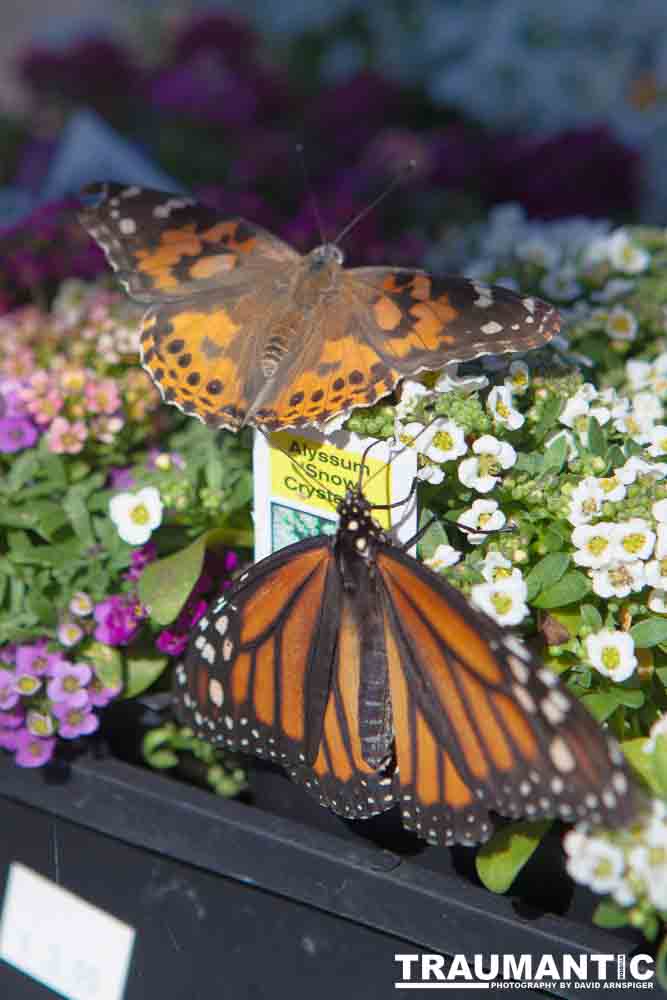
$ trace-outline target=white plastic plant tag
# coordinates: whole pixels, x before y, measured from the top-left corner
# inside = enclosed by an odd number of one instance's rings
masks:
[[[287,545],[317,534],[334,534],[337,526],[336,506],[348,489],[358,486],[364,449],[373,441],[341,430],[326,437],[314,430],[277,432],[267,437],[256,431],[254,445],[254,517],[256,561]],[[388,443],[381,442],[375,445],[365,459],[361,484],[365,495],[371,504],[385,504],[405,500],[405,504],[391,511],[378,510],[371,513],[384,528],[391,528],[394,540],[400,542],[409,540],[417,531],[417,503],[414,495],[408,499],[417,468],[415,452],[401,446],[392,454]]]
[[[0,925],[0,957],[26,974],[70,1000],[122,1000],[135,936],[133,928],[15,861],[10,865]]]

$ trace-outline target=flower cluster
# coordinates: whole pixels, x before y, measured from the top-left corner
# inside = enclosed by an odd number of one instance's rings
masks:
[[[115,293],[71,279],[62,285],[50,314],[31,306],[24,306],[0,317],[2,348],[0,355],[0,452],[13,453],[38,445],[38,439],[52,454],[95,455],[97,462],[109,461],[122,434],[136,436],[138,428],[157,408],[159,396],[144,373],[135,368],[138,346],[138,317],[136,311]]]
[[[107,686],[95,672],[91,664],[82,660],[73,661],[56,645],[44,637],[32,642],[0,646],[0,747],[13,752],[17,764],[24,767],[38,767],[49,761],[54,753],[57,736],[68,741],[95,732],[100,724],[95,709],[105,707],[120,691],[120,685]]]

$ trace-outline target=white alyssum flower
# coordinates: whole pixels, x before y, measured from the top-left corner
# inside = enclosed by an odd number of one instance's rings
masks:
[[[667,498],[659,501],[654,502],[651,509],[652,515],[659,524],[667,524]]]
[[[587,445],[587,435],[590,417],[594,417],[600,426],[607,424],[612,416],[612,411],[608,406],[599,404],[599,395],[595,387],[588,383],[584,383],[573,396],[568,399],[559,417],[559,422],[577,432],[583,443]],[[592,406],[593,402],[597,401],[598,405]]]
[[[583,289],[577,278],[577,270],[572,264],[565,264],[558,268],[550,271],[542,278],[540,285],[541,289],[547,298],[568,302],[578,298],[582,295]]]
[[[424,560],[424,564],[428,566],[436,572],[440,572],[444,569],[456,564],[461,559],[461,553],[452,546],[442,542],[435,550],[430,558]]]
[[[662,910],[667,908],[667,849],[664,845],[667,841],[667,824],[659,821],[655,825],[655,831],[661,833],[663,840],[661,845],[646,844],[633,848],[628,857],[629,867],[632,874],[639,877],[643,883],[649,901],[656,907]]]
[[[626,487],[618,478],[614,473],[608,477],[597,478],[597,481],[601,488],[607,501],[614,502],[618,502],[624,499],[627,493]]]
[[[576,881],[589,887],[599,893],[609,893],[618,887],[622,882],[625,869],[625,859],[623,851],[617,846],[602,838],[579,835],[577,827],[566,835],[563,842],[567,857],[566,867],[569,875]]]
[[[640,592],[646,585],[646,578],[645,565],[642,561],[628,562],[623,562],[619,560],[601,568],[591,571],[593,592],[604,598],[623,598],[634,592]]]
[[[457,377],[458,364],[450,364],[445,367],[436,382],[434,388],[437,393],[445,393],[453,391],[458,391],[468,394],[485,389],[489,385],[489,380],[485,375],[477,376],[467,376]]]
[[[513,397],[512,390],[506,385],[494,387],[490,392],[486,402],[487,408],[493,417],[496,423],[514,431],[524,425],[525,417],[513,405]]]
[[[646,584],[661,591],[667,591],[667,559],[654,559],[647,563],[645,567]]]
[[[651,754],[655,752],[657,738],[660,736],[667,736],[667,713],[663,713],[656,720],[651,727],[649,732],[649,736],[642,749],[644,753]]]
[[[626,376],[631,388],[636,391],[645,388],[649,386],[653,367],[650,362],[632,359],[626,362],[625,369]]]
[[[453,420],[441,418],[433,421],[424,433],[418,444],[418,450],[431,461],[439,464],[459,458],[469,450],[465,440],[465,430]]]
[[[594,525],[581,524],[574,528],[571,536],[571,540],[576,549],[573,555],[573,560],[577,565],[597,569],[604,567],[613,561],[616,557],[615,524],[611,522],[599,522]]]
[[[627,436],[635,443],[641,445],[649,444],[651,440],[654,428],[654,422],[653,418],[636,411],[633,407],[616,416],[613,422],[614,428],[620,433]]]
[[[602,504],[607,500],[602,488],[594,477],[587,477],[570,493],[570,509],[568,518],[572,524],[577,525],[590,523],[601,514]]]
[[[664,415],[663,407],[655,390],[651,389],[637,392],[633,398],[632,403],[632,408],[637,418],[641,421],[653,421],[654,423],[662,420]]]
[[[517,460],[517,454],[514,448],[506,442],[502,442],[491,435],[483,435],[474,442],[472,447],[475,457],[464,459],[458,466],[458,477],[462,484],[481,493],[489,493],[500,480],[499,472],[511,468]]]
[[[486,553],[480,568],[482,575],[485,581],[491,583],[495,583],[508,581],[521,582],[523,578],[521,571],[512,565],[511,561],[497,551],[492,550]]]
[[[508,373],[504,381],[505,385],[515,394],[520,395],[524,393],[528,390],[531,381],[530,374],[530,370],[527,364],[522,361],[515,361],[510,364]]]
[[[608,314],[606,325],[606,331],[612,340],[621,341],[631,341],[635,339],[638,327],[638,322],[636,316],[628,309],[620,305],[615,305]]]
[[[523,579],[515,579],[510,577],[493,582],[486,582],[474,585],[471,590],[471,600],[474,605],[487,614],[500,624],[506,626],[517,625],[530,613],[526,602],[527,592],[527,587]]]
[[[640,274],[649,267],[651,258],[649,253],[635,243],[625,229],[619,229],[610,236],[607,242],[607,257],[613,268],[618,271],[628,274]]]
[[[428,388],[422,383],[416,380],[410,379],[405,379],[401,384],[401,392],[400,399],[395,408],[394,414],[396,423],[399,427],[412,413],[417,404],[425,397],[432,394]]]
[[[591,300],[598,302],[605,303],[611,302],[620,297],[626,295],[634,289],[636,285],[636,281],[629,279],[613,278],[608,281],[602,289],[592,292],[590,296]]]
[[[159,491],[154,487],[146,487],[135,493],[121,493],[114,496],[109,503],[109,513],[121,539],[131,545],[141,545],[146,543],[155,529],[162,523],[163,507]]]
[[[504,514],[499,508],[497,501],[479,499],[474,501],[471,507],[459,515],[457,523],[467,529],[473,529],[466,532],[468,541],[472,545],[478,545],[488,539],[490,533],[502,529],[507,521]]]
[[[587,655],[590,663],[602,675],[610,678],[616,682],[620,682],[632,676],[637,666],[634,643],[629,633],[620,631],[603,629],[587,637],[585,641]]]
[[[652,428],[650,440],[650,444],[647,450],[652,457],[657,457],[667,454],[667,426],[663,424],[659,424]]]
[[[633,518],[628,521],[617,523],[614,529],[617,557],[620,561],[631,562],[648,559],[652,553],[655,545],[656,535],[650,528],[648,522],[642,518]]]
[[[559,246],[542,235],[537,233],[533,233],[517,243],[514,252],[518,260],[525,263],[533,264],[547,271],[554,270],[561,260],[561,250]]]
[[[650,475],[659,480],[667,477],[667,464],[657,463],[650,463],[636,456],[632,456],[620,467],[616,469],[614,475],[625,485],[631,485],[635,483],[638,477]]]
[[[657,614],[667,614],[667,590],[659,589],[655,589],[650,592],[647,602],[647,605],[650,610]]]

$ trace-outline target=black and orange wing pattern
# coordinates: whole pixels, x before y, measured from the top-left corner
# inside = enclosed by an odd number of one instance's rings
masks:
[[[302,256],[267,231],[242,219],[220,220],[215,213],[186,197],[104,183],[85,191],[87,199],[98,199],[81,213],[81,221],[103,249],[130,296],[150,307],[142,324],[142,362],[166,400],[211,425],[235,429],[250,423],[269,431],[312,424],[322,428],[331,418],[371,404],[391,392],[401,378],[484,355],[530,350],[546,343],[558,332],[560,320],[557,311],[540,300],[452,275],[436,278],[420,271],[385,268],[344,269],[341,249],[328,243]]]
[[[318,537],[290,546],[253,567],[211,607],[198,624],[183,665],[176,667],[175,696],[178,718],[199,736],[229,750],[245,752],[282,765],[292,778],[326,806],[343,815],[365,818],[395,804],[393,775],[368,767],[361,754],[358,716],[361,657],[359,633],[335,563],[331,538]]]
[[[544,667],[516,637],[470,606],[458,590],[394,546],[379,545],[375,560],[383,585],[386,640],[397,765],[403,824],[431,842],[472,844],[486,840],[493,833],[489,810],[508,817],[543,818],[556,816],[566,821],[586,820],[596,825],[617,825],[631,819],[636,803],[622,751],[548,668]]]
[[[559,681],[512,635],[469,604],[459,591],[389,541],[370,515],[370,506],[359,490],[350,492],[339,506],[340,525],[334,539],[319,536],[286,548],[253,567],[201,620],[175,680],[179,715],[204,739],[281,763],[291,777],[337,813],[364,818],[400,802],[402,823],[430,842],[474,844],[487,840],[492,832],[491,812],[510,817],[582,819],[597,825],[617,825],[631,820],[638,802],[621,750]]]

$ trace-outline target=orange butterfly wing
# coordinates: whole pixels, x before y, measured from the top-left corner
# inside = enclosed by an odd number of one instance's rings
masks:
[[[457,590],[396,547],[380,545],[376,562],[383,586],[386,643],[403,824],[431,842],[472,844],[488,839],[492,831],[489,809],[509,817],[583,819],[598,824],[620,824],[632,817],[636,803],[622,753],[577,700],[512,635],[472,608]]]
[[[367,766],[361,754],[358,713],[361,666],[360,634],[350,602],[343,594],[330,540],[320,537],[292,545],[252,567],[199,622],[183,663],[175,670],[175,701],[178,718],[199,736],[220,746],[281,764],[294,781],[304,786],[320,803],[343,815],[365,818],[395,804],[393,776]]]

